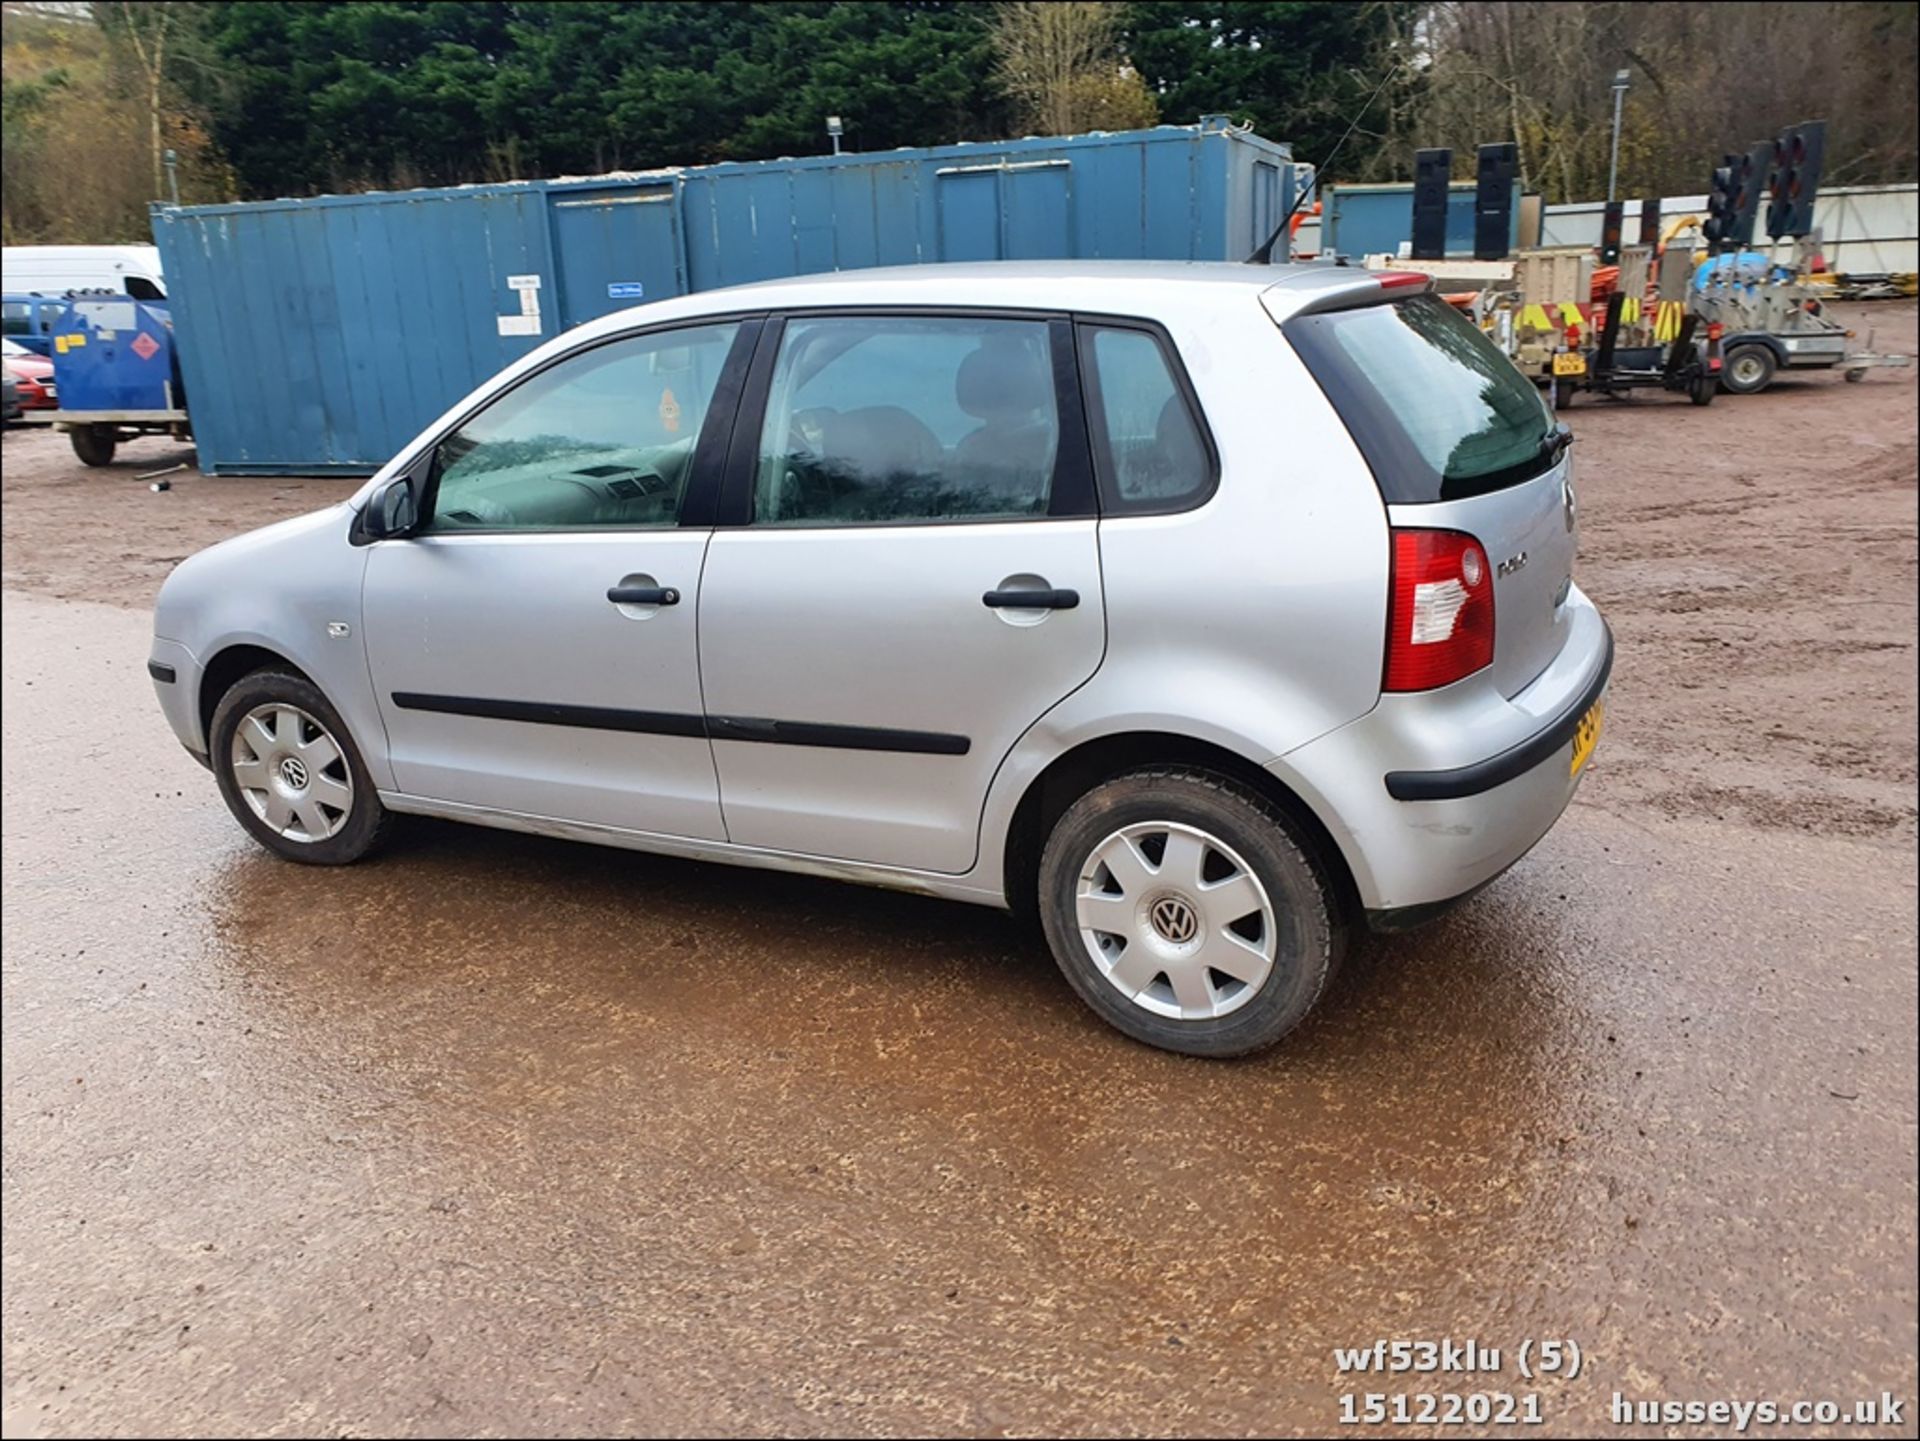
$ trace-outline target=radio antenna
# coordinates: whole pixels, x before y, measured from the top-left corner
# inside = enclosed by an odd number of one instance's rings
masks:
[[[1316,184],[1320,172],[1329,168],[1370,107],[1404,67],[1404,62],[1396,62],[1376,88],[1356,113],[1323,164],[1316,168]],[[1245,261],[1249,264],[1270,264],[1274,247],[1307,195],[1307,187],[1300,187],[1292,203],[1271,234]]]

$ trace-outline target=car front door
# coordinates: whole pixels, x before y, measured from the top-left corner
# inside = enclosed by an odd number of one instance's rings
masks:
[[[406,794],[464,806],[691,838],[724,839],[712,754],[702,716],[694,615],[711,504],[756,321],[727,321],[629,335],[577,352],[524,380],[465,420],[438,443],[425,476],[422,524],[408,538],[376,541],[366,569],[362,623],[396,783]]]
[[[981,808],[995,769],[1024,730],[1097,670],[1105,645],[1093,485],[1067,320],[1036,315],[870,314],[798,315],[768,322],[730,459],[722,525],[709,548],[700,601],[702,675],[727,832],[735,844],[958,875],[974,865]]]

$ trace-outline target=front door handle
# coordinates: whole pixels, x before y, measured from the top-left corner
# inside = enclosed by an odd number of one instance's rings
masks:
[[[616,604],[669,606],[677,605],[681,599],[679,590],[671,587],[651,586],[617,585],[607,590],[607,600]]]
[[[1079,593],[1072,589],[997,589],[985,593],[982,598],[987,607],[997,609],[1049,609],[1060,610],[1077,608],[1080,601]]]

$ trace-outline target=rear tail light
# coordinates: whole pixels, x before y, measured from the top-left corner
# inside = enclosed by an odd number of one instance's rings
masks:
[[[1471,535],[1447,530],[1395,529],[1392,533],[1389,627],[1384,689],[1393,692],[1421,691],[1449,684],[1488,666],[1493,659],[1495,628],[1494,576],[1483,547]]]

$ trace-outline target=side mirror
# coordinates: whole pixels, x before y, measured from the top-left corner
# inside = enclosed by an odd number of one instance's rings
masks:
[[[410,533],[417,523],[418,517],[411,477],[401,476],[389,482],[372,496],[361,517],[361,527],[369,540],[379,540],[402,537]]]

